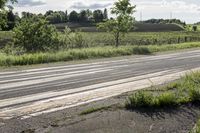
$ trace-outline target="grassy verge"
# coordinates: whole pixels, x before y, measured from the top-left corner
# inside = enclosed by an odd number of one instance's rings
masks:
[[[118,48],[109,46],[105,47],[83,48],[85,49],[73,49],[66,51],[62,51],[54,53],[44,53],[26,54],[17,56],[13,55],[10,55],[0,54],[0,66],[9,66],[26,65],[39,64],[55,62],[67,61],[80,60],[87,59],[100,58],[113,57],[130,55],[143,54],[151,54],[157,52],[176,50],[200,47],[200,42],[195,42],[191,43],[174,44],[166,45],[157,45],[137,46],[132,46],[130,45],[118,47]]]
[[[81,112],[80,115],[85,115],[93,113],[98,111],[107,110],[111,108],[111,106],[104,106],[102,107],[98,107],[94,108],[94,107],[88,109]]]
[[[126,108],[129,109],[134,109],[140,107],[158,108],[165,107],[170,107],[168,106],[176,107],[183,104],[190,103],[196,103],[200,102],[200,72],[195,72],[197,73],[192,73],[184,77],[183,77],[179,80],[170,84],[157,89],[155,88],[154,87],[153,91],[147,90],[138,91],[131,96],[129,96],[126,102]]]
[[[190,133],[200,133],[200,118],[197,123]]]

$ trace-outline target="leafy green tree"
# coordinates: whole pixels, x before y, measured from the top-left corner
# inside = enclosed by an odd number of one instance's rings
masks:
[[[45,17],[46,17],[53,14],[55,12],[52,10],[48,10],[47,12],[46,10]]]
[[[79,15],[79,21],[82,22],[87,22],[88,20],[87,12],[84,10],[82,10]]]
[[[95,22],[102,22],[104,17],[103,14],[104,13],[100,10],[95,10],[93,13],[93,17]]]
[[[0,0],[0,9],[3,9],[6,3],[9,2],[14,3],[18,1],[16,0]]]
[[[43,19],[37,17],[34,17],[30,18],[26,18],[22,19],[20,23],[14,28],[14,43],[15,47],[19,47],[23,48],[25,52],[39,52],[51,50],[56,50],[58,49],[57,40],[58,33],[55,27],[56,26],[49,25],[47,21]]]
[[[192,30],[196,32],[198,28],[195,24],[192,28]]]
[[[64,19],[59,12],[56,12],[52,13],[52,14],[47,16],[46,19],[48,21],[50,22],[48,23],[54,24],[63,22],[63,18]]]
[[[72,11],[69,15],[69,21],[72,22],[78,22],[79,18],[79,16],[77,12],[76,11]]]
[[[7,11],[4,10],[5,4],[8,2],[14,3],[18,1],[16,0],[0,0],[0,30],[3,28],[7,27],[6,23],[7,25]]]
[[[133,28],[134,22],[134,18],[132,16],[135,11],[136,6],[132,6],[130,2],[130,0],[119,0],[116,2],[115,3],[113,8],[111,8],[111,13],[115,15],[116,15],[116,17],[115,19],[111,19],[104,23],[100,23],[98,26],[99,29],[102,29],[110,33],[114,36],[116,48],[117,47],[119,46],[119,41],[122,35],[123,37],[125,34],[126,33],[131,32],[129,31]]]

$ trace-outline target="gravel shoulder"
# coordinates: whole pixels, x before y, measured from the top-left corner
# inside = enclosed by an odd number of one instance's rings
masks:
[[[200,106],[190,104],[182,106],[178,108],[168,108],[153,110],[146,109],[134,110],[127,110],[122,108],[126,99],[132,92],[130,92],[119,96],[88,104],[64,110],[48,114],[44,114],[40,116],[30,118],[22,120],[20,119],[13,119],[5,121],[0,120],[0,132],[5,133],[68,133],[149,133],[186,133],[190,131],[193,127],[198,119],[198,117],[200,114]],[[106,107],[109,106],[109,108],[101,110],[91,113],[84,115],[80,115],[82,112],[92,108]]]

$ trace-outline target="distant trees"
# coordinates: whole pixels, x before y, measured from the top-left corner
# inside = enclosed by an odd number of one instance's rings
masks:
[[[0,0],[0,30],[1,30],[6,27],[7,27],[7,25],[8,19],[7,21],[8,10],[7,12],[4,8],[6,3],[10,1],[10,2],[14,3],[18,1],[16,0]]]
[[[13,13],[12,8],[11,8],[8,10],[0,10],[0,30],[12,30],[17,22],[21,19],[29,18],[36,17],[42,18],[47,20],[49,23],[50,24],[64,23],[68,22],[77,23],[97,23],[102,22],[108,20],[108,14],[107,9],[101,10],[96,10],[92,11],[88,9],[86,10],[82,10],[79,12],[73,11],[69,13],[68,13],[67,9],[66,11],[56,11],[50,10],[45,12],[47,13],[43,14],[36,14],[29,12],[22,12],[21,14],[21,18],[20,18],[18,14]],[[1,1],[0,2],[0,7],[3,9],[3,7],[5,4],[5,2],[9,0],[5,0]],[[10,0],[11,2],[15,2],[17,0]]]
[[[150,19],[142,22],[146,23],[159,24],[169,24],[173,23],[178,24],[184,26],[186,26],[186,23],[181,21],[182,20],[176,19]]]
[[[95,10],[93,13],[93,17],[95,22],[102,22],[104,18],[103,12],[100,10]]]
[[[115,40],[115,44],[117,48],[119,45],[119,41],[121,37],[122,36],[129,32],[133,27],[134,21],[134,17],[133,19],[132,15],[135,11],[136,6],[132,6],[130,2],[130,0],[118,0],[114,5],[112,9],[111,8],[111,13],[117,16],[116,19],[111,19],[103,23],[100,23],[98,26],[99,29],[101,29],[105,30],[113,35],[113,36]]]
[[[72,11],[69,15],[69,22],[78,22],[79,20],[79,16],[77,12],[76,11]]]
[[[193,25],[192,28],[192,30],[196,32],[198,28],[196,25]]]
[[[0,0],[0,9],[3,9],[6,3],[10,1],[10,2],[14,3],[18,1],[16,0]]]
[[[4,12],[1,17],[1,13],[0,12],[0,17],[2,21],[0,23],[0,29],[5,30],[9,30],[13,29],[15,25],[19,20],[20,19],[18,15],[19,14],[14,14],[12,10],[7,10],[9,11],[4,11]]]
[[[54,11],[50,10],[46,12],[44,16],[45,16],[47,21],[50,21],[48,22],[52,24],[59,23],[63,23],[68,21],[68,18],[66,13],[68,12],[66,11],[67,12],[59,11]]]
[[[106,7],[104,10],[103,16],[104,20],[108,20],[108,13]]]
[[[82,22],[87,22],[88,21],[88,17],[87,12],[86,10],[82,10],[79,15],[79,21]]]

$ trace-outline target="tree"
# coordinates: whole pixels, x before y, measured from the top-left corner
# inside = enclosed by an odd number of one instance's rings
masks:
[[[16,0],[0,0],[0,9],[3,9],[6,3],[10,1],[12,3],[14,3],[18,1]]]
[[[79,21],[82,22],[87,22],[88,20],[87,12],[84,10],[82,10],[79,15]]]
[[[19,24],[14,28],[14,43],[15,47],[17,47],[24,48],[22,49],[26,52],[41,52],[49,50],[57,50],[58,48],[58,43],[57,41],[58,37],[58,33],[55,27],[56,26],[49,25],[47,21],[36,16],[35,16],[31,18],[23,18]]]
[[[106,21],[108,18],[108,13],[106,7],[104,10],[103,16]]]
[[[67,23],[68,19],[68,11],[66,9],[65,14],[65,20]]]
[[[95,10],[93,13],[93,17],[96,23],[97,22],[102,22],[104,17],[103,14],[104,13],[100,10]]]
[[[46,17],[53,14],[55,12],[52,10],[48,10],[47,12],[46,10],[45,17]]]
[[[111,14],[117,15],[115,19],[111,19],[104,23],[102,23],[98,24],[98,28],[101,29],[102,29],[110,33],[114,36],[116,48],[117,47],[119,46],[119,41],[122,35],[123,37],[125,34],[126,33],[131,32],[129,31],[133,28],[134,22],[134,17],[133,19],[132,15],[135,11],[136,6],[132,6],[130,2],[130,0],[118,0],[118,1],[114,3],[114,6],[115,7],[111,8]]]
[[[9,30],[13,29],[16,23],[16,16],[13,12],[12,10],[9,10],[7,14],[7,30]]]
[[[195,24],[193,27],[192,25],[192,30],[196,32],[198,28]]]
[[[0,0],[0,30],[4,27],[8,26],[6,25],[7,23],[7,11],[4,10],[5,4],[8,2],[14,3],[18,1],[16,0]]]
[[[69,15],[69,21],[72,22],[78,22],[79,16],[78,18],[78,13],[76,11],[72,11]]]

